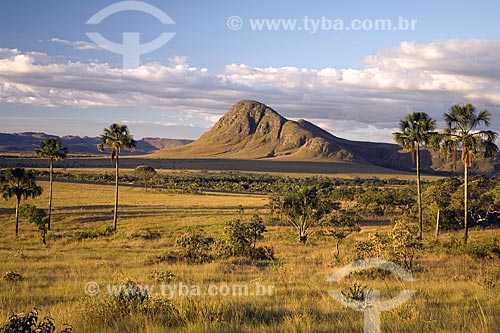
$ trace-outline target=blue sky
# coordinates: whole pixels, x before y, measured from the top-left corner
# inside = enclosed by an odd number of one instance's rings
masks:
[[[85,25],[87,20],[102,9],[119,1],[35,0],[5,0],[0,6],[0,132],[42,131],[60,135],[70,134],[96,136],[112,122],[125,122],[137,138],[148,136],[196,139],[239,99],[256,99],[269,105],[286,117],[309,119],[338,136],[363,140],[388,141],[399,120],[410,111],[426,111],[438,120],[451,104],[468,102],[490,109],[496,118],[500,117],[498,90],[500,37],[499,4],[495,1],[458,2],[454,1],[424,1],[412,3],[397,1],[144,1],[167,14],[175,21],[175,25],[165,25],[148,14],[135,11],[116,13],[95,26]],[[141,57],[141,66],[129,70],[121,68],[123,56],[98,48],[85,32],[98,32],[110,41],[121,42],[123,32],[140,32],[141,43],[151,41],[164,32],[175,32],[174,38],[162,47]],[[312,20],[342,20],[347,26],[354,20],[389,20],[396,23],[400,18],[417,20],[414,31],[375,31],[368,29],[336,31],[306,31],[303,22],[306,17]],[[250,20],[297,20],[294,30],[252,29]],[[231,30],[226,23],[231,16],[241,17],[242,29]],[[495,130],[500,130],[500,121],[494,121]]]

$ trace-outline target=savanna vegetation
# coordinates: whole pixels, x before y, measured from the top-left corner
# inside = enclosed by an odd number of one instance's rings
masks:
[[[67,153],[58,142],[44,143],[42,158],[49,160],[49,170],[5,169],[1,171],[1,193],[6,200],[0,201],[0,265],[3,269],[0,285],[0,332],[163,332],[167,331],[186,332],[362,332],[363,314],[346,308],[329,296],[328,290],[341,290],[345,296],[360,300],[371,290],[380,290],[383,300],[393,297],[405,289],[418,290],[414,297],[399,307],[382,313],[382,332],[498,332],[500,303],[498,298],[500,273],[500,178],[468,173],[477,154],[490,155],[497,151],[494,141],[497,134],[475,128],[490,123],[489,114],[466,106],[455,106],[445,116],[446,128],[436,132],[435,122],[424,114],[412,114],[405,118],[394,138],[405,149],[412,151],[415,159],[416,179],[392,177],[300,177],[232,172],[219,173],[165,173],[142,163],[134,169],[120,170],[119,155],[123,148],[133,149],[135,142],[125,126],[114,124],[104,131],[99,149],[110,148],[115,173],[54,170],[53,160],[65,158]],[[418,163],[420,146],[430,145],[453,157],[460,152],[465,168],[465,174],[430,179],[421,176]],[[338,283],[327,282],[328,278],[341,267],[358,259],[374,257],[391,261],[408,270],[415,278],[415,282],[404,282],[391,272],[374,269],[353,273]]]

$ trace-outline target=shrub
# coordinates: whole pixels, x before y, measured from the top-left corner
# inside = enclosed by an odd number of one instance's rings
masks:
[[[197,230],[189,229],[189,231],[181,236],[176,241],[176,245],[179,250],[180,259],[192,263],[198,264],[212,261],[213,257],[211,254],[211,246],[214,242],[213,238],[205,236],[201,230]]]
[[[41,320],[39,320],[38,310],[35,308],[27,313],[11,314],[8,321],[4,326],[0,327],[0,333],[51,333],[55,332],[56,328],[54,319],[50,317],[46,316]],[[72,326],[65,324],[66,327],[60,333],[67,333],[72,332]]]
[[[46,244],[46,238],[48,227],[48,218],[46,218],[46,214],[44,210],[40,209],[33,205],[25,204],[20,207],[19,212],[19,216],[20,216],[28,221],[28,223],[32,224],[39,230],[41,238],[43,244]]]
[[[152,271],[150,274],[150,276],[154,281],[159,283],[164,282],[169,282],[173,279],[175,275],[170,271]]]
[[[22,274],[20,272],[16,271],[7,271],[3,277],[3,278],[5,281],[14,282],[16,282],[24,280],[24,278]]]
[[[76,239],[80,241],[86,239],[92,239],[102,237],[110,236],[114,234],[114,228],[111,226],[107,226],[104,231],[85,231],[77,232],[76,235]]]
[[[107,327],[113,327],[119,322],[139,317],[144,319],[144,322],[158,322],[165,325],[174,325],[178,324],[178,316],[174,306],[169,300],[160,298],[153,297],[149,294],[149,290],[141,286],[135,281],[131,279],[125,279],[120,285],[120,289],[113,295],[108,295],[104,298],[92,297],[85,300],[80,311],[83,318],[86,321],[95,329],[95,323],[101,324]],[[134,330],[139,331],[142,327],[135,327]]]
[[[422,249],[422,243],[418,240],[416,231],[411,228],[407,222],[401,220],[396,222],[389,234],[375,233],[369,234],[368,239],[364,241],[357,242],[355,246],[355,253],[356,259],[371,258],[369,257],[391,260],[398,264],[402,265],[409,270],[413,268],[414,259],[417,258]]]
[[[259,260],[273,260],[275,259],[274,254],[274,250],[272,247],[264,246],[254,248],[250,248],[250,256],[252,259]]]
[[[391,259],[408,269],[412,269],[414,260],[418,255],[421,250],[422,245],[417,236],[417,232],[411,228],[409,224],[402,220],[398,220],[389,234],[391,242]]]
[[[229,221],[224,229],[225,239],[224,238],[225,244],[224,249],[226,256],[247,256],[249,252],[252,242],[250,238],[249,228],[245,225],[238,219],[233,221]]]
[[[355,245],[355,259],[375,258],[379,258],[384,259],[388,258],[388,250],[390,243],[390,239],[387,234],[377,233],[370,233],[367,240],[363,241],[358,241]]]
[[[237,216],[234,220],[227,222],[224,231],[224,239],[217,242],[215,246],[218,256],[223,258],[240,256],[241,257],[247,257],[258,260],[272,260],[274,257],[274,252],[272,248],[268,247],[256,247],[257,241],[263,239],[263,233],[267,231],[262,218],[258,214],[254,214],[250,222],[242,222],[242,216],[243,210],[241,207],[236,211]]]
[[[355,300],[362,301],[364,298],[364,292],[367,291],[367,287],[357,282],[353,282],[353,283],[346,286],[341,290],[342,294],[346,297]]]

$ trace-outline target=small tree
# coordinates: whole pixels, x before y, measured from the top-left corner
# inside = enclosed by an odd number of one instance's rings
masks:
[[[0,192],[2,196],[6,200],[15,196],[16,201],[15,220],[15,232],[17,238],[19,229],[19,207],[22,199],[34,198],[41,195],[44,190],[36,184],[35,176],[31,171],[27,171],[23,168],[15,168],[13,169],[8,169],[0,186]]]
[[[148,184],[157,174],[156,170],[152,167],[146,165],[142,165],[135,168],[134,172],[136,175],[138,177],[143,181],[146,192],[148,189]]]
[[[304,244],[306,243],[312,227],[318,225],[320,220],[327,214],[329,213],[329,207],[325,201],[319,196],[316,187],[300,187],[302,188],[297,188],[285,195],[281,206],[281,210],[286,217],[289,223],[295,227],[299,235],[299,241]]]
[[[66,158],[68,151],[67,147],[61,148],[61,143],[59,139],[55,138],[46,138],[41,144],[39,149],[35,149],[35,153],[40,157],[48,159],[49,163],[49,193],[48,220],[48,230],[50,230],[51,224],[52,196],[53,180],[53,164],[55,160],[61,160]]]
[[[43,209],[40,209],[33,205],[25,204],[20,207],[19,211],[19,215],[33,225],[39,230],[43,244],[46,244],[46,236],[48,228],[48,219]]]
[[[356,212],[352,210],[340,210],[332,213],[326,223],[325,235],[333,237],[335,240],[335,246],[336,250],[335,255],[335,259],[340,262],[340,244],[351,234],[355,232],[359,232],[361,230],[358,224],[357,224],[360,218]]]
[[[252,216],[252,217],[251,221],[247,224],[247,228],[252,244],[254,250],[256,248],[257,240],[260,240],[264,238],[262,234],[267,231],[262,218],[256,213]]]
[[[421,242],[415,234],[414,230],[403,220],[398,220],[395,224],[389,235],[391,242],[391,254],[394,260],[400,264],[404,265],[404,267],[411,270],[413,268],[413,264],[414,260],[417,256],[421,249]]]

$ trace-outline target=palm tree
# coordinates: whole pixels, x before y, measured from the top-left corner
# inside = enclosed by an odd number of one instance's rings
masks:
[[[97,147],[99,151],[104,151],[106,147],[111,149],[111,160],[115,162],[115,193],[114,216],[114,231],[116,232],[117,228],[118,210],[118,200],[119,160],[119,156],[123,149],[127,148],[134,152],[136,146],[136,142],[130,134],[127,126],[115,123],[109,126],[111,127],[103,129],[103,134],[100,136],[101,142]]]
[[[469,104],[464,105],[453,105],[448,113],[444,113],[444,119],[447,126],[443,131],[441,148],[449,155],[452,154],[455,163],[458,151],[461,150],[461,160],[464,167],[464,228],[465,230],[464,239],[465,244],[468,240],[468,169],[474,161],[478,152],[483,152],[484,157],[493,157],[499,150],[495,143],[498,133],[488,130],[477,130],[481,125],[488,126],[491,124],[491,113],[487,110],[482,110],[478,113],[473,105]]]
[[[16,237],[18,236],[19,228],[19,207],[22,199],[34,198],[41,195],[44,190],[36,184],[35,178],[34,174],[30,171],[27,172],[24,168],[15,168],[6,170],[2,183],[0,186],[0,192],[3,198],[7,200],[12,197],[16,198],[16,213],[15,217],[16,227],[15,226]]]
[[[402,148],[410,151],[412,158],[416,166],[417,188],[417,201],[419,225],[419,239],[422,239],[423,230],[422,209],[421,184],[420,175],[420,146],[423,145],[428,144],[432,136],[436,134],[434,131],[436,126],[436,121],[423,112],[415,112],[408,115],[403,119],[399,123],[400,132],[393,133],[393,138]]]
[[[67,147],[61,148],[61,143],[59,139],[55,138],[47,138],[40,144],[40,148],[34,150],[39,157],[48,159],[49,163],[49,204],[47,218],[47,229],[50,230],[51,222],[52,199],[53,171],[53,164],[55,160],[61,160],[66,158],[68,151]]]

